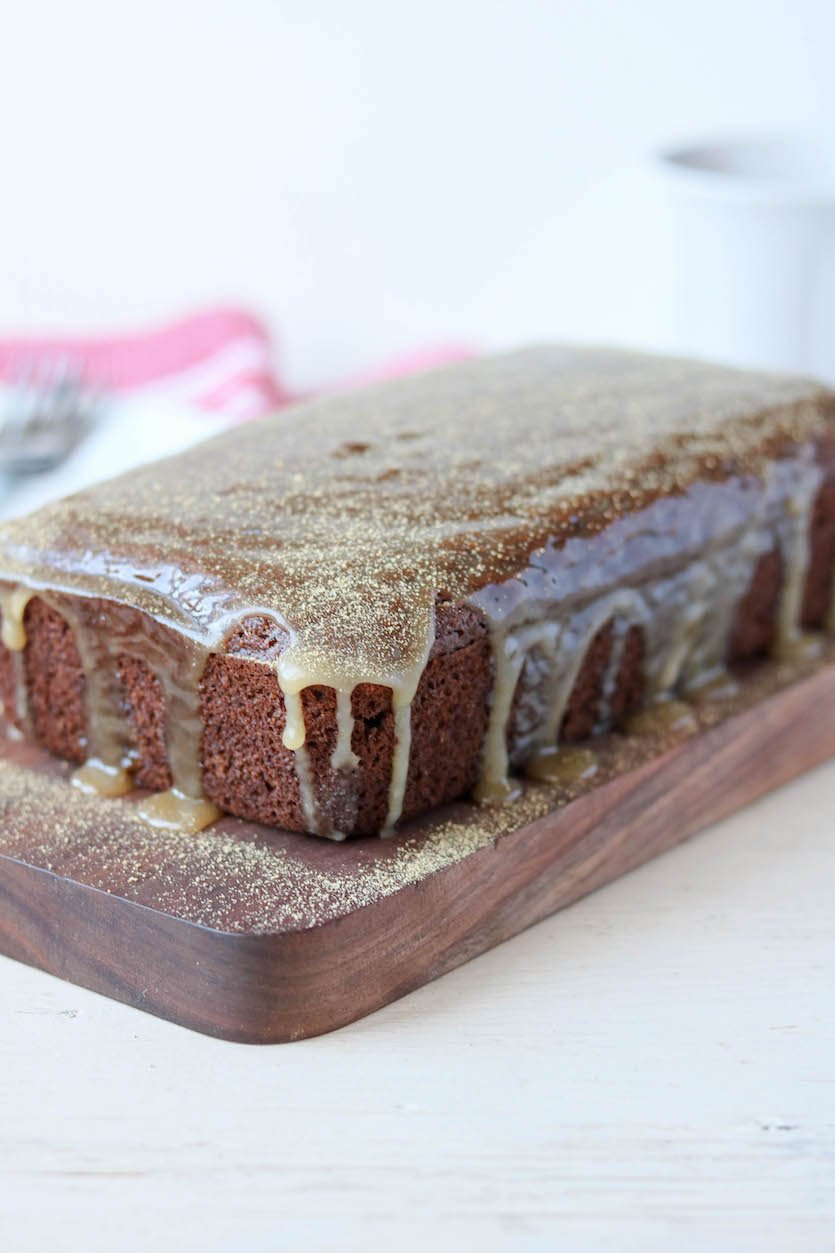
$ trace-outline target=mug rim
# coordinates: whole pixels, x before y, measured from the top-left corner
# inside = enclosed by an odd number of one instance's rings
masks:
[[[655,153],[658,169],[685,189],[708,197],[744,201],[759,201],[813,207],[835,207],[835,133],[778,131],[771,133],[745,134],[697,139],[663,146]],[[814,165],[816,155],[824,167],[819,174],[800,173],[804,166],[808,170]]]

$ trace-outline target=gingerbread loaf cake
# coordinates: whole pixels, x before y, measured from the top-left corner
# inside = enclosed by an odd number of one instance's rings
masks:
[[[808,633],[831,625],[835,526],[835,396],[812,381],[603,349],[535,347],[300,405],[58,502],[0,528],[1,692],[7,728],[78,764],[77,785],[112,796],[139,786],[154,793],[142,806],[148,821],[196,830],[222,811],[275,826],[334,837],[390,832],[398,822],[459,797],[496,803],[512,795],[515,772],[556,773],[579,761],[566,748],[656,710],[710,685],[740,662],[810,646]]]

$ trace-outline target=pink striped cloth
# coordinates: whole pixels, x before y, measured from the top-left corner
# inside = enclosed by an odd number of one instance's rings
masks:
[[[163,393],[169,398],[234,422],[259,416],[301,398],[290,391],[278,374],[270,335],[263,321],[243,308],[217,308],[189,316],[154,331],[108,337],[31,337],[0,340],[0,383],[14,383],[23,362],[56,356],[71,362],[78,374],[87,382],[111,394]],[[469,350],[457,344],[439,344],[384,363],[376,369],[343,381],[339,389],[416,371],[469,356]]]

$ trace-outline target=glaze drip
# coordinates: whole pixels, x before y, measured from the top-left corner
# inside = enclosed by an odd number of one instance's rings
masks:
[[[72,773],[71,780],[73,785],[86,794],[104,797],[118,797],[126,794],[133,789],[133,782],[129,768],[119,765],[109,765],[95,758],[90,758]]]
[[[0,590],[0,611],[2,611],[2,627],[0,637],[4,646],[11,651],[20,652],[25,648],[26,636],[23,620],[26,607],[33,595],[32,590],[22,585],[14,585]]]
[[[354,727],[354,720],[352,710],[352,693],[348,691],[338,691],[336,695],[337,742],[331,760],[331,769],[336,770],[355,770],[359,764],[359,760],[352,747],[352,742]]]
[[[200,797],[196,798],[185,794],[177,788],[172,788],[166,791],[156,794],[143,801],[139,809],[140,815],[149,825],[165,830],[173,830],[188,834],[196,834],[217,820],[221,815],[221,811],[212,802]]]
[[[594,751],[585,747],[570,747],[560,749],[556,748],[544,750],[533,757],[525,765],[525,775],[534,780],[554,782],[566,786],[591,778],[597,773],[598,766]]]

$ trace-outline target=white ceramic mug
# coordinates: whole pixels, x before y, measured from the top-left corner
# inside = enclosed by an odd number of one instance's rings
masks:
[[[771,138],[680,147],[664,152],[659,160],[670,192],[674,215],[674,337],[682,350],[735,363],[812,373],[835,383],[835,135],[830,139]]]

